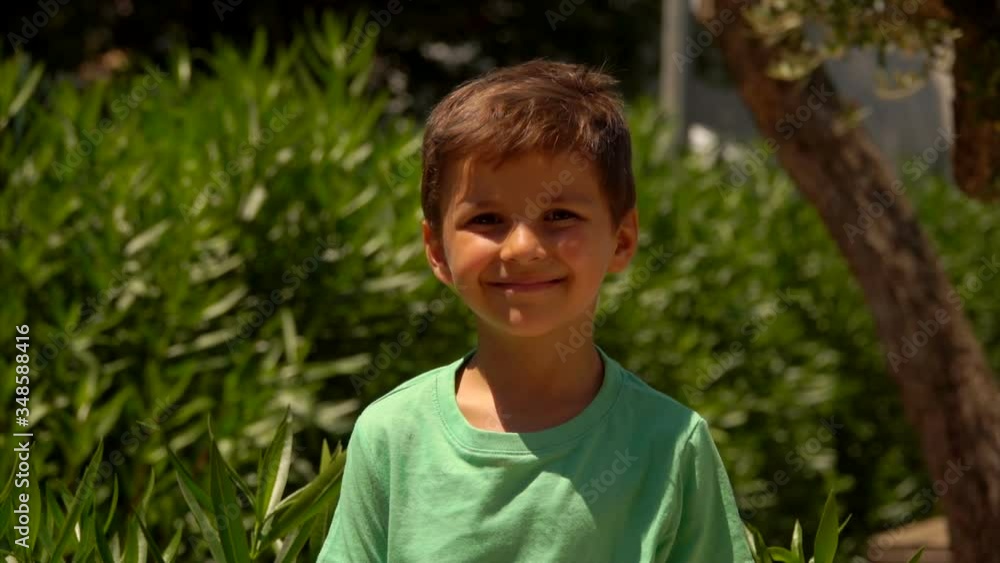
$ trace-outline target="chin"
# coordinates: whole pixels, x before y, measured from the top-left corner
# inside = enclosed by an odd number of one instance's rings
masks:
[[[512,310],[507,317],[500,315],[492,317],[490,324],[497,329],[510,335],[525,338],[541,337],[560,329],[566,325],[565,319],[549,317],[543,318],[523,315],[520,311]]]

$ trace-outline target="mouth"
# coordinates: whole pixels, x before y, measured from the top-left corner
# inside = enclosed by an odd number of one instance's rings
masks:
[[[530,292],[541,291],[555,287],[563,283],[566,278],[559,278],[551,280],[534,282],[517,282],[495,283],[490,283],[489,285],[508,292]]]

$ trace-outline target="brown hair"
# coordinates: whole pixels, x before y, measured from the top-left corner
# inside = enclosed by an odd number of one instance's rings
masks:
[[[550,155],[566,152],[581,154],[593,167],[610,210],[615,229],[636,201],[635,186],[631,163],[631,142],[621,98],[615,87],[619,81],[602,71],[581,65],[536,59],[517,65],[495,69],[477,78],[464,82],[436,105],[428,118],[422,146],[423,169],[421,183],[421,200],[424,216],[436,236],[440,237],[443,217],[442,203],[449,191],[444,184],[448,166],[469,156],[499,166],[508,159],[531,150],[539,150]]]

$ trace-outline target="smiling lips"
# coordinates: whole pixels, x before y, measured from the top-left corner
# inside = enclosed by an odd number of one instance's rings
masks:
[[[513,291],[520,292],[544,290],[558,285],[566,278],[557,278],[544,281],[529,281],[503,282],[492,282],[491,285],[507,291]]]

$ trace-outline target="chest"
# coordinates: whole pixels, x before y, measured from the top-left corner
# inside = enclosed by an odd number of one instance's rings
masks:
[[[502,405],[498,406],[491,401],[480,400],[480,401],[464,399],[460,396],[456,398],[459,408],[466,420],[472,427],[486,431],[499,432],[535,432],[555,427],[572,419],[585,409],[587,404],[558,404],[519,410],[505,409]]]

